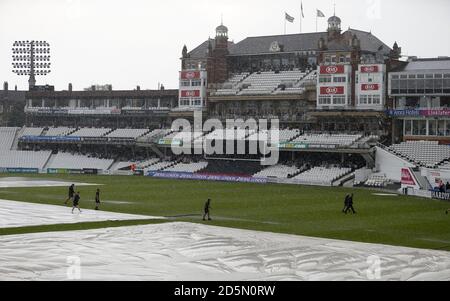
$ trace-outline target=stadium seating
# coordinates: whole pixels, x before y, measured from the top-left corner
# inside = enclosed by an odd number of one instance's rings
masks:
[[[343,146],[349,146],[353,144],[363,136],[361,135],[338,134],[305,134],[300,136],[293,140],[293,142],[299,142],[307,144],[329,144]]]
[[[277,178],[286,179],[291,177],[297,174],[301,171],[300,169],[294,166],[290,166],[279,164],[277,165],[271,166],[253,175],[253,177],[258,178]]]
[[[56,127],[54,128],[48,128],[48,129],[45,133],[44,131],[44,136],[64,136],[68,135],[75,130],[75,128],[63,127]]]
[[[143,170],[147,171],[145,172],[150,171],[160,171],[171,166],[175,165],[178,162],[170,161],[162,161],[155,164],[151,165]]]
[[[155,164],[161,160],[158,158],[150,158],[152,159],[148,159],[144,161],[140,162],[137,164],[137,168],[142,169],[143,169],[152,165]]]
[[[180,163],[165,169],[163,171],[178,172],[195,173],[200,171],[206,168],[208,164],[208,162],[195,162],[193,163]]]
[[[108,128],[81,128],[68,136],[87,137],[100,137],[104,136],[108,133],[111,132],[112,129]]]
[[[147,129],[117,129],[112,132],[106,135],[106,137],[117,138],[131,138],[135,139],[144,135],[150,131]]]
[[[172,132],[172,130],[170,129],[156,129],[144,135],[143,138],[149,138],[147,139],[155,138],[160,136],[164,136]]]
[[[15,139],[15,138],[18,128],[14,127],[1,127],[0,130],[0,142],[1,140],[0,146],[0,150],[10,150]]]
[[[44,128],[36,127],[25,127],[22,131],[20,135],[21,137],[24,136],[40,136],[44,130]]]
[[[311,184],[315,184],[330,185],[335,181],[350,173],[352,169],[348,168],[332,167],[333,168],[319,167],[315,167],[311,169],[298,175],[292,178],[302,183]]]
[[[206,139],[211,140],[245,140],[250,136],[255,134],[257,130],[231,129],[217,129],[210,133],[205,136]]]
[[[115,160],[109,159],[101,159],[82,155],[59,152],[57,155],[53,155],[46,167],[48,168],[61,169],[84,169],[82,168],[91,169],[108,170],[111,166]]]
[[[281,71],[277,72],[271,71],[250,73],[245,73],[233,75],[229,80],[222,85],[222,88],[215,91],[214,95],[220,96],[239,95],[259,95],[280,94],[302,94],[304,91],[303,87],[299,85],[306,75],[305,73],[297,70],[291,71]]]
[[[284,129],[279,131],[279,141],[282,142],[286,142],[290,141],[299,135],[300,135],[300,130],[296,129]]]
[[[373,187],[380,188],[384,187],[388,184],[389,180],[387,179],[386,175],[382,174],[384,175],[371,175],[368,179],[364,184],[365,186],[369,187]]]
[[[433,168],[442,163],[446,160],[450,159],[450,146],[446,145],[439,145],[437,141],[408,141],[400,144],[396,144],[389,147],[388,150],[403,158],[420,166],[426,167]]]
[[[0,153],[0,168],[32,168],[43,169],[51,154],[51,151],[18,151],[2,150]]]

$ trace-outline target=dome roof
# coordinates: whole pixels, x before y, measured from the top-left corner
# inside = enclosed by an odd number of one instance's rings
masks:
[[[328,21],[329,22],[334,22],[341,23],[341,19],[340,18],[336,16],[333,16],[329,18]]]
[[[216,32],[224,32],[222,33],[228,32],[228,28],[222,24],[220,25],[216,28]]]

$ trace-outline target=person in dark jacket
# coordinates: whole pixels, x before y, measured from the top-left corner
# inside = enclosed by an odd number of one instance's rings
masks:
[[[204,206],[204,211],[203,220],[204,222],[207,215],[209,221],[210,219],[211,221],[210,214],[210,209],[211,209],[210,205],[211,199],[207,198],[209,199],[207,200]]]
[[[344,202],[344,209],[343,207],[342,211],[344,214],[349,205],[349,200],[350,196],[348,193],[345,197]]]
[[[69,200],[73,201],[75,190],[75,185],[73,184],[71,184],[70,188],[69,186],[68,194],[68,198],[66,199],[64,203],[67,204]]]
[[[81,214],[81,210],[79,206],[80,196],[80,192],[77,192],[74,196],[73,201],[72,214],[75,208],[79,208],[78,209]]]
[[[99,210],[100,202],[100,189],[98,189],[96,190],[95,199],[95,210]]]
[[[354,210],[353,203],[353,194],[351,194],[348,199],[348,204],[344,212],[346,215],[350,209],[354,215],[355,213],[356,215],[356,211]]]

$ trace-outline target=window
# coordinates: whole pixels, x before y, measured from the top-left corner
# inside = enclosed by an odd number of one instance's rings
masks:
[[[201,106],[201,99],[199,98],[193,98],[191,104],[193,106]]]
[[[412,120],[404,120],[404,135],[409,136],[413,135],[412,134]]]
[[[437,136],[437,120],[428,120],[429,126],[428,131],[428,135],[431,136]]]
[[[413,128],[412,135],[417,135],[415,136],[419,135],[419,120],[412,120],[412,124]]]
[[[331,97],[329,96],[319,96],[319,105],[330,105],[331,103]]]
[[[391,90],[393,94],[399,94],[400,82],[398,79],[392,79],[391,82]]]
[[[438,131],[437,135],[440,136],[445,136],[445,122],[447,121],[443,120],[439,120],[438,123]]]
[[[333,96],[333,104],[337,105],[341,105],[345,104],[345,96]]]
[[[425,93],[433,93],[434,91],[434,85],[433,74],[426,74],[425,77]]]
[[[360,95],[359,98],[359,104],[362,105],[370,105],[372,104],[377,105],[381,104],[381,99],[380,95]]]
[[[190,82],[188,81],[181,81],[180,84],[180,86],[185,87],[190,86]]]
[[[424,136],[428,135],[427,134],[427,128],[426,130],[427,125],[427,121],[425,120],[419,120],[419,135]]]
[[[330,83],[331,81],[331,76],[327,75],[321,75],[319,78],[319,82],[322,83]]]
[[[337,83],[341,83],[346,82],[346,77],[339,76],[341,77],[335,77],[333,78],[333,82]]]
[[[363,105],[367,104],[367,95],[360,95],[359,98],[359,104]]]
[[[443,85],[443,83],[442,74],[435,74],[434,85],[434,93],[439,94],[437,93],[442,93]]]
[[[373,95],[372,98],[372,104],[377,105],[381,104],[381,100],[380,95]]]
[[[450,136],[450,120],[446,120],[446,129],[445,136]]]
[[[190,104],[189,98],[180,98],[180,106],[189,106]]]
[[[193,80],[192,82],[192,86],[201,86],[201,80]]]
[[[340,56],[339,59],[339,63],[345,63],[345,57],[344,56]]]

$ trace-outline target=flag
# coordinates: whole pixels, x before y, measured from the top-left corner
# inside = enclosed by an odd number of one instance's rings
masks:
[[[317,9],[317,17],[325,17],[324,13],[321,11]]]
[[[302,18],[304,18],[303,5],[301,1],[301,12]]]
[[[288,22],[293,23],[295,19],[295,18],[286,13],[285,14],[285,18]]]

